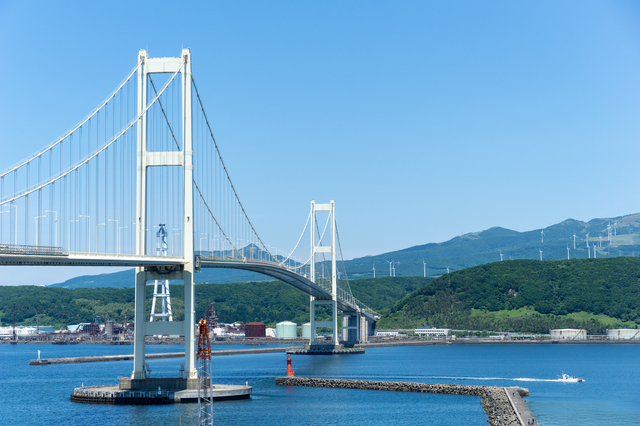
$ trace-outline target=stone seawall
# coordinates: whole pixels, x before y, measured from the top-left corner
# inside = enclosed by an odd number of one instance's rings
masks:
[[[488,422],[495,426],[518,426],[522,424],[506,394],[504,387],[468,385],[434,384],[403,382],[370,381],[292,377],[279,377],[275,379],[277,385],[292,386],[325,387],[337,388],[388,391],[415,392],[477,396],[482,397],[482,405],[489,418]],[[509,388],[517,391],[522,396],[528,396],[528,390],[523,388]]]

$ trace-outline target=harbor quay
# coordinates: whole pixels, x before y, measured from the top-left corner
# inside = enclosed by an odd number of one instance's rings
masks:
[[[482,405],[488,417],[488,422],[494,426],[526,426],[535,420],[521,397],[530,395],[528,389],[519,387],[502,387],[469,385],[435,384],[408,382],[399,382],[356,380],[310,378],[288,376],[276,378],[276,385],[289,386],[323,387],[330,388],[355,389],[385,391],[414,392],[461,395],[478,396],[482,398]]]

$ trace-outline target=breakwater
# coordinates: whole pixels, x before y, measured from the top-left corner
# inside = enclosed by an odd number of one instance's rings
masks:
[[[489,418],[488,422],[495,426],[518,426],[523,425],[514,406],[508,397],[506,388],[500,387],[469,385],[435,384],[407,382],[397,382],[331,379],[292,377],[279,377],[275,379],[277,385],[292,386],[323,387],[336,388],[386,391],[415,392],[478,396],[482,398],[482,405]],[[516,392],[521,396],[528,396],[528,389],[519,388],[509,388],[509,392]]]
[[[134,354],[128,354],[126,355],[110,355],[60,358],[53,358],[31,359],[28,365],[40,365],[63,364],[80,363],[97,362],[116,361],[133,360]],[[245,349],[227,350],[211,351],[212,356],[236,355],[249,354],[286,352],[291,350],[300,349],[300,347],[295,346],[293,347],[264,348]],[[173,352],[169,353],[146,354],[145,359],[176,358],[185,357],[185,352]]]

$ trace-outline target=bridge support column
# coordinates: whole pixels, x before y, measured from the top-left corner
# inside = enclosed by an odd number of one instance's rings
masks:
[[[134,341],[134,368],[131,379],[142,379],[146,378],[146,372],[144,368],[145,356],[145,329],[144,325],[146,313],[145,309],[146,295],[146,274],[143,268],[136,268],[135,287],[135,292]]]
[[[360,343],[367,343],[369,340],[369,324],[366,317],[361,315],[357,315],[359,316],[359,333]]]
[[[197,375],[195,364],[195,304],[193,278],[192,272],[187,269],[180,271],[175,271],[165,274],[161,274],[156,271],[148,271],[143,268],[136,268],[135,297],[134,368],[131,379],[144,379],[148,377],[145,368],[145,335],[183,335],[185,339],[185,379],[195,379]],[[157,280],[182,280],[184,284],[185,316],[183,321],[157,321],[151,322],[147,321],[146,302],[146,292],[147,282]]]
[[[315,337],[317,333],[317,328],[325,327],[326,328],[332,328],[333,332],[332,343],[333,347],[339,344],[337,336],[338,331],[337,320],[337,303],[333,300],[318,300],[312,299],[310,303],[310,329],[311,334],[310,339],[310,345],[325,344],[316,342]],[[315,319],[316,307],[319,305],[330,305],[332,309],[332,320],[328,321],[318,321]]]
[[[359,340],[360,314],[350,315],[344,315],[342,323],[342,340],[346,343],[351,344],[360,343]]]

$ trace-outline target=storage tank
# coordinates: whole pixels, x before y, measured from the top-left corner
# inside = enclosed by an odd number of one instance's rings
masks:
[[[310,341],[311,335],[311,327],[310,323],[306,323],[302,325],[302,338],[305,339],[309,339]]]
[[[297,326],[295,323],[286,321],[276,324],[276,337],[282,339],[295,339],[297,336]]]
[[[636,329],[614,329],[612,330],[607,330],[607,333],[609,340],[640,340],[640,330]]]
[[[113,325],[114,325],[113,321],[109,320],[105,322],[105,331],[107,335],[108,338],[111,338],[113,335]]]
[[[265,325],[260,322],[252,322],[245,325],[245,337],[250,338],[265,338]]]
[[[552,340],[586,340],[586,330],[582,329],[554,329],[550,331],[550,336]]]

